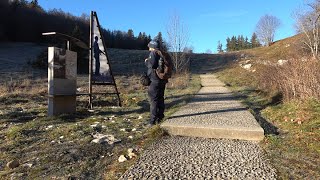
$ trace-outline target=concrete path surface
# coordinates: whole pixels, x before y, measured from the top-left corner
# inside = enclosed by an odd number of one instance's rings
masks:
[[[217,80],[214,75],[211,74],[201,75],[201,81],[202,87],[193,100],[174,114],[160,126],[166,129],[172,135],[181,135],[179,136],[166,136],[155,142],[147,148],[137,161],[120,179],[276,179],[276,173],[264,155],[257,142],[264,137],[263,130],[250,113],[232,94],[224,85],[221,81]]]
[[[198,93],[195,96],[192,101],[182,108],[168,119],[167,121],[161,124],[161,127],[167,130],[169,134],[176,135],[201,137],[214,138],[218,138],[239,139],[261,141],[264,137],[264,132],[254,117],[233,95],[230,90],[227,89],[224,84],[220,81],[212,74],[207,74],[205,75],[201,75],[201,83],[202,87]]]

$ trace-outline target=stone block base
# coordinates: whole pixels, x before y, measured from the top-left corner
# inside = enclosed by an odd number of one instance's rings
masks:
[[[77,112],[76,111],[76,96],[74,95],[70,96],[49,96],[48,101],[48,116],[53,116],[68,113],[68,114]]]

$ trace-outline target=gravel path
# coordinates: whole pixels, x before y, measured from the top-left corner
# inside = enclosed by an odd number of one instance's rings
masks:
[[[261,150],[257,144],[249,141],[218,139],[212,139],[198,138],[174,136],[175,137],[165,137],[154,143],[149,147],[139,159],[120,179],[276,179],[276,172],[267,162]]]
[[[268,162],[259,146],[256,142],[252,141],[229,139],[213,139],[199,138],[207,136],[193,137],[186,137],[205,132],[211,132],[210,126],[220,128],[220,133],[225,134],[229,133],[234,134],[230,128],[236,128],[239,134],[243,134],[249,130],[261,129],[263,139],[263,131],[252,115],[248,111],[232,94],[224,85],[221,81],[217,80],[213,75],[201,75],[201,83],[203,87],[201,89],[192,101],[170,117],[166,122],[162,123],[162,127],[170,127],[185,136],[166,136],[155,142],[147,148],[137,161],[120,179],[276,179],[276,172]]]

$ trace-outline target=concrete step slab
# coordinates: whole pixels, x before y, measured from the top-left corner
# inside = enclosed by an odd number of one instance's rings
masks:
[[[260,141],[264,139],[264,132],[262,128],[247,128],[231,127],[205,126],[201,125],[203,126],[197,125],[199,126],[184,125],[172,124],[168,123],[164,123],[160,126],[164,129],[171,135],[179,136],[198,137],[208,138],[229,139],[235,139],[253,141]]]

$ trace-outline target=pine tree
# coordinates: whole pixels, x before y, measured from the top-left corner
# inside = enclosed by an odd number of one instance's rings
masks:
[[[73,31],[71,32],[71,36],[77,38],[78,39],[82,39],[82,33],[80,28],[78,24],[77,23],[74,27]]]
[[[245,49],[249,49],[250,47],[250,43],[248,41],[248,37],[246,35],[245,42],[245,46],[244,44]]]
[[[160,50],[163,51],[168,51],[168,47],[162,36],[162,33],[160,32],[158,32],[157,36],[153,39],[159,43]]]
[[[253,33],[250,41],[251,43],[252,48],[259,47],[261,46],[260,42],[258,40],[256,33]]]
[[[129,29],[127,33],[127,37],[130,39],[134,39],[134,33],[132,29]]]
[[[37,10],[42,10],[41,6],[38,4],[38,0],[33,0],[31,1],[29,6],[32,8],[39,9]]]
[[[237,41],[236,36],[232,36],[231,41],[231,49],[230,47],[231,51],[235,51],[237,47]]]
[[[139,40],[143,39],[142,33],[140,31],[138,37]]]
[[[245,37],[244,39],[243,35],[240,35],[239,46],[239,50],[247,49],[246,48],[245,41]]]
[[[222,46],[223,46],[220,42],[219,40],[218,43],[217,49],[218,53],[222,53],[223,51]]]
[[[231,42],[229,41],[231,41],[229,37],[227,37],[226,42],[227,42],[226,45],[226,51],[229,51],[227,52],[231,51]]]

